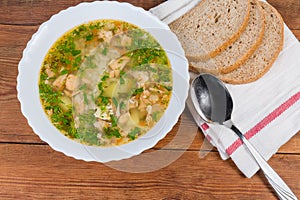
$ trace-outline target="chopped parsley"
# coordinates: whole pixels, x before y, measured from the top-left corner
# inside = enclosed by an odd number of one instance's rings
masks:
[[[113,137],[120,138],[122,137],[118,129],[109,127],[104,127],[103,131],[104,131],[106,137],[110,139],[111,138]]]
[[[139,88],[135,89],[132,95],[135,96],[141,94],[144,90],[142,86],[141,88]]]
[[[132,139],[130,140],[135,140],[137,135],[141,132],[141,129],[137,127],[136,127],[128,134],[128,138]]]

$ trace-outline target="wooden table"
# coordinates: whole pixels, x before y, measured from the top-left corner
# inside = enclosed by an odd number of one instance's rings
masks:
[[[86,162],[73,159],[53,150],[34,133],[21,113],[16,90],[16,80],[19,62],[26,44],[42,22],[48,20],[50,16],[65,8],[78,4],[81,0],[22,0],[0,0],[0,7],[0,155],[0,199],[277,199],[260,172],[251,179],[245,178],[231,160],[222,161],[216,149],[210,150],[210,146],[206,144],[202,135],[199,130],[190,147],[186,150],[176,146],[166,146],[174,138],[177,132],[183,130],[185,135],[194,134],[197,128],[189,112],[185,110],[178,122],[171,132],[153,148],[145,152],[163,152],[171,155],[179,152],[183,154],[179,159],[164,168],[145,173],[128,173],[113,169],[103,164],[94,162]],[[298,197],[300,197],[300,134],[298,133],[271,158],[269,162],[289,185]],[[288,26],[292,29],[293,33],[300,39],[300,0],[268,0],[271,4],[279,10]],[[160,3],[164,0],[127,0],[132,4],[148,9]],[[160,162],[158,158],[150,161],[149,165]],[[200,158],[199,153],[206,156]]]

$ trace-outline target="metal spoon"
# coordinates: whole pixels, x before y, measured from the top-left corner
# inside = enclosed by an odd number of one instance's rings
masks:
[[[243,142],[249,152],[253,157],[276,192],[280,200],[281,199],[291,199],[295,200],[297,198],[290,189],[287,185],[280,177],[270,166],[266,161],[244,136],[233,123],[231,119],[231,115],[233,110],[233,103],[232,98],[224,83],[214,76],[209,74],[201,74],[195,78],[192,83],[190,93],[192,101],[196,110],[203,120],[209,123],[216,123],[227,127],[234,131]]]

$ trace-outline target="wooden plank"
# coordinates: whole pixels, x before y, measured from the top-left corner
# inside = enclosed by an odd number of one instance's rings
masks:
[[[52,15],[57,13],[61,10],[65,9],[71,6],[74,6],[83,1],[79,0],[75,0],[69,1],[70,0],[50,1],[33,0],[29,1],[9,0],[2,0],[0,3],[0,24],[7,24],[30,25],[35,25],[40,24],[45,21],[49,19]],[[300,1],[296,0],[288,0],[284,1],[280,0],[269,0],[270,5],[271,4],[282,14],[283,18],[290,28],[295,29],[300,29]],[[165,0],[151,0],[147,1],[141,0],[122,0],[122,2],[128,2],[136,6],[140,6],[146,9],[148,9],[157,5]],[[94,0],[89,0],[85,2],[90,2]]]
[[[27,43],[30,39],[32,34],[37,30],[38,26],[21,26],[23,27],[4,25],[0,25],[0,37],[1,39],[0,48],[0,111],[1,109],[0,122],[1,131],[0,138],[0,142],[40,142],[39,138],[33,133],[27,122],[20,112],[20,105],[17,99],[16,84],[16,79],[18,72],[18,63],[22,56],[22,52],[25,47]]]
[[[300,30],[292,30],[293,33],[300,42]]]
[[[286,24],[292,29],[300,29],[300,1],[298,0],[268,0],[269,3],[276,8],[281,15]]]
[[[66,9],[69,7],[74,6],[84,1],[81,0],[62,0],[58,1],[34,0],[27,1],[11,0],[0,0],[0,24],[4,24],[27,25],[36,25],[48,20],[51,16],[57,13],[62,10]],[[127,2],[132,4],[136,6],[143,7],[144,9],[148,9],[157,5],[164,1],[162,0],[151,0],[147,1],[141,0],[124,0],[120,2]],[[91,2],[95,0],[87,0],[84,2]]]
[[[222,161],[217,153],[209,153],[205,158],[199,159],[197,152],[192,151],[186,152],[180,158],[170,165],[161,169],[146,173],[129,173],[113,169],[103,164],[92,162],[86,162],[67,157],[60,153],[55,152],[45,145],[12,145],[0,144],[0,158],[1,162],[0,179],[0,198],[5,199],[21,197],[25,199],[69,199],[73,198],[82,199],[159,199],[230,199],[234,197],[236,199],[276,199],[270,187],[262,177],[262,174],[256,175],[250,179],[244,178],[231,161]],[[300,195],[300,183],[297,177],[300,177],[300,155],[276,155],[271,159],[270,163],[294,191],[296,195]],[[157,164],[161,158],[146,161],[150,164]],[[174,153],[174,150],[166,153]]]

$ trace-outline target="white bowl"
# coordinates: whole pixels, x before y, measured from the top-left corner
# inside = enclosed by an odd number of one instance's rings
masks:
[[[107,1],[99,1],[91,3],[82,3],[74,7],[71,7],[53,16],[46,22],[41,25],[38,30],[32,37],[24,51],[23,56],[19,64],[19,74],[17,80],[17,84],[18,98],[21,104],[21,110],[23,114],[27,119],[34,132],[44,141],[48,143],[53,149],[62,152],[68,156],[87,161],[92,161],[105,162],[123,159],[139,154],[143,151],[152,147],[168,133],[176,123],[185,106],[185,101],[187,97],[189,84],[188,63],[184,56],[184,52],[176,36],[170,30],[168,26],[150,13],[140,8],[135,7],[130,4]],[[111,19],[127,21],[151,33],[166,51],[172,67],[173,75],[173,87],[172,96],[168,107],[165,113],[158,123],[149,131],[144,135],[133,141],[120,146],[108,147],[103,147],[87,146],[79,143],[65,136],[51,124],[43,110],[39,96],[38,82],[39,78],[39,72],[44,58],[50,48],[55,41],[66,32],[76,26],[97,19]]]

